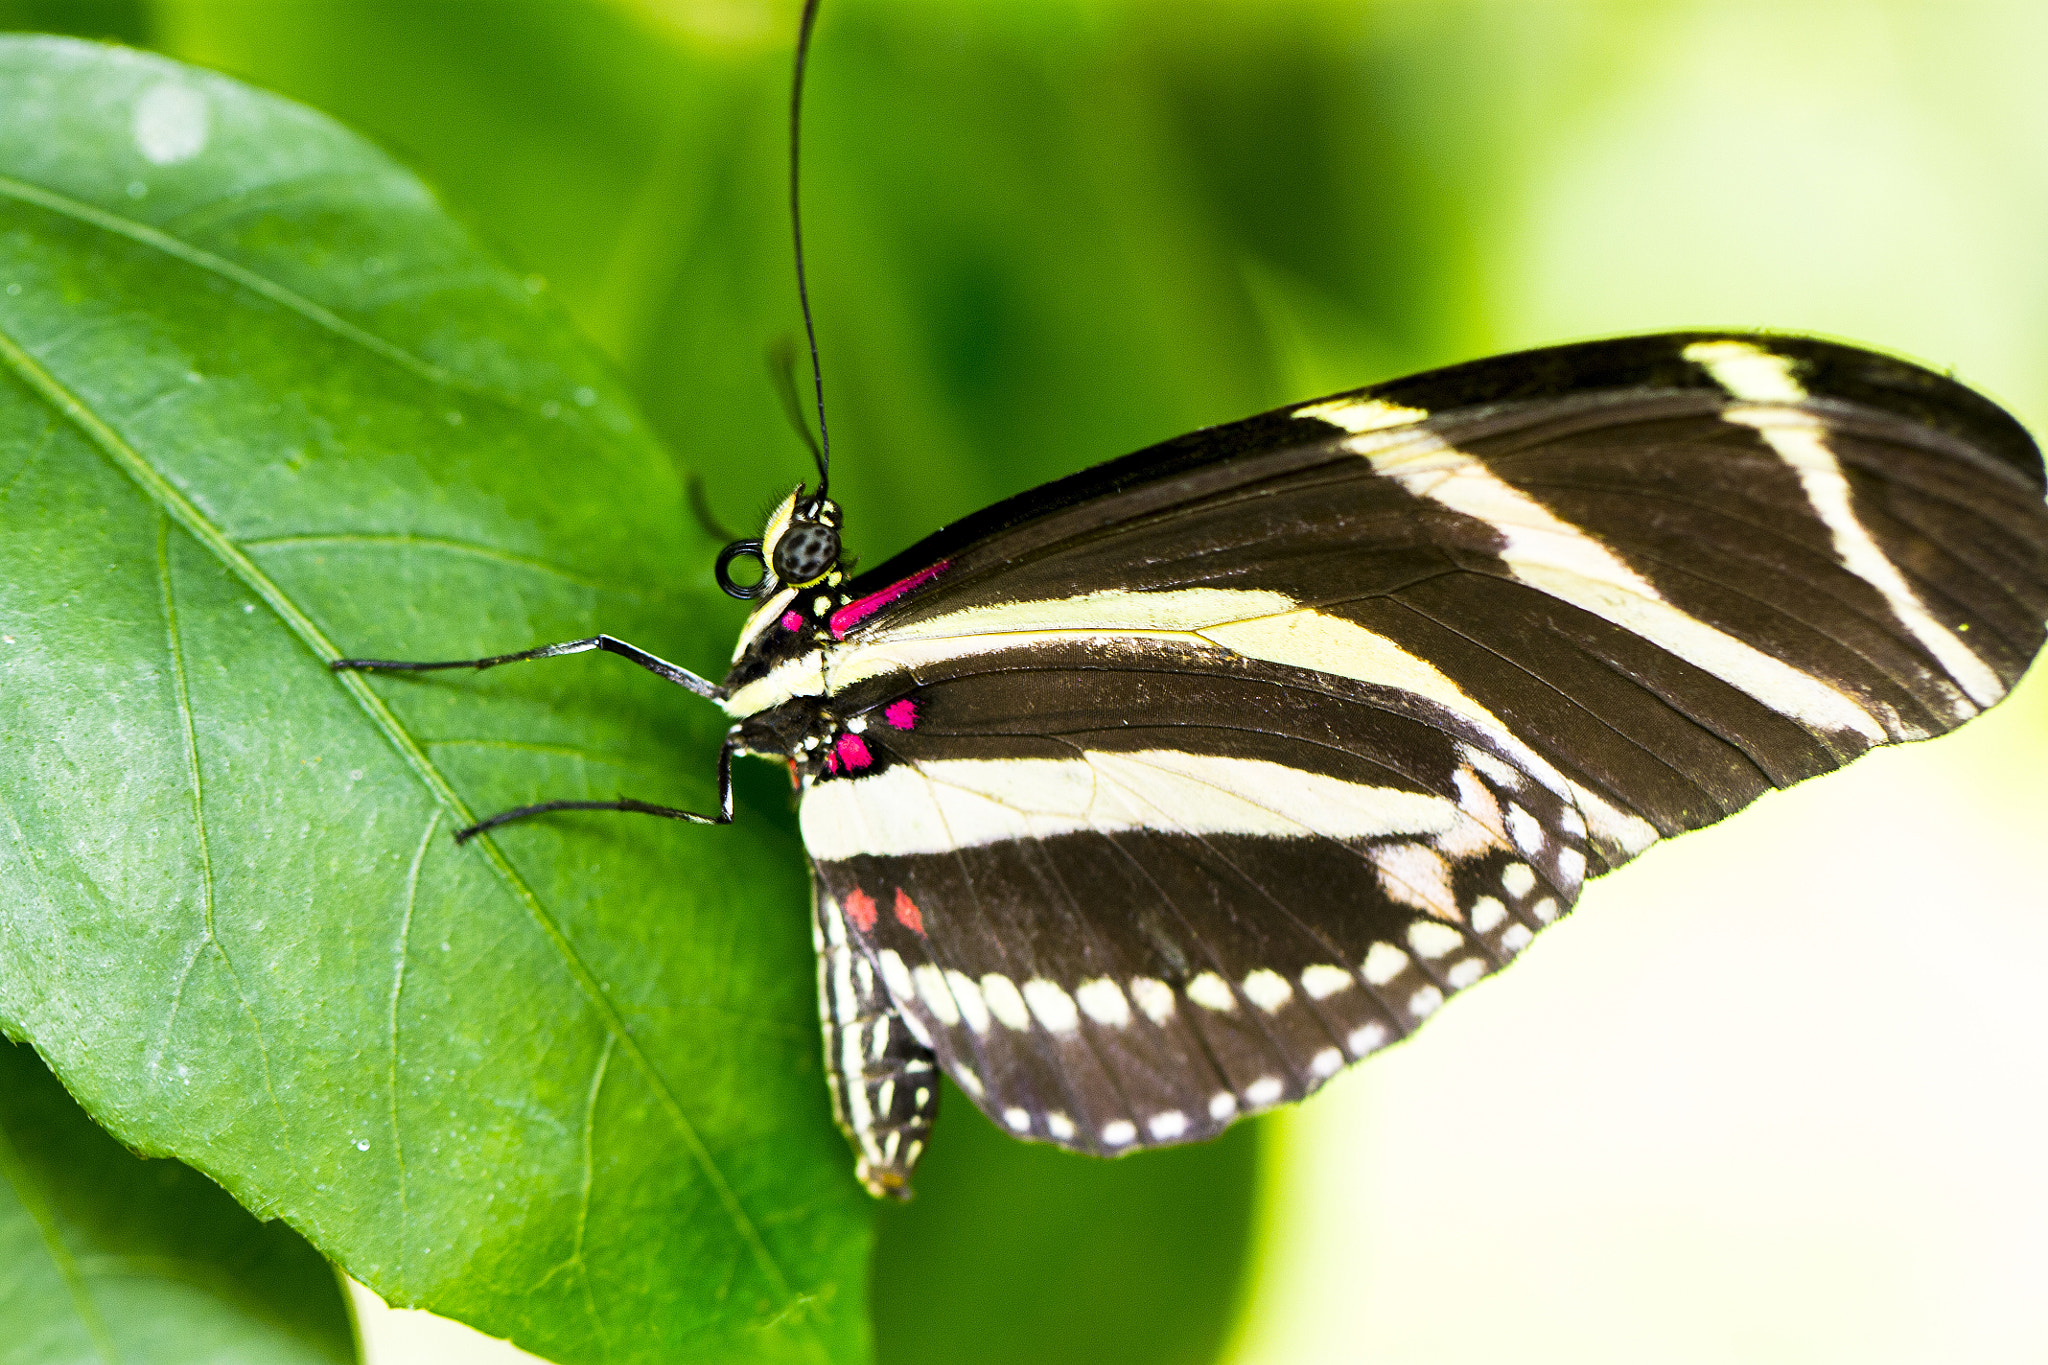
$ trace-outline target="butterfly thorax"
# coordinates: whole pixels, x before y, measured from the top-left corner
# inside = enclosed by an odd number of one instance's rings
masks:
[[[765,707],[749,703],[747,698],[765,696],[763,688],[747,689],[772,675],[789,678],[818,675],[834,643],[830,627],[831,616],[848,602],[841,583],[827,583],[805,588],[782,588],[768,595],[743,628],[731,668],[724,681],[728,711],[740,718]],[[777,696],[814,694],[821,689],[794,684],[773,688]]]

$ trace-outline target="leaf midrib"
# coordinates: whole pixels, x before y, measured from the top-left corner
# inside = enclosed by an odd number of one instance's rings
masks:
[[[131,444],[38,362],[4,327],[0,327],[0,361],[99,449],[149,497],[266,604],[324,666],[343,655],[282,590]],[[785,1310],[791,1306],[794,1294],[755,1225],[680,1106],[671,1086],[644,1052],[559,925],[488,835],[473,841],[552,945],[592,1010],[647,1079],[682,1140]],[[474,815],[398,719],[358,673],[332,673],[432,794],[463,825],[476,823]],[[0,195],[35,188],[0,176]],[[822,1344],[808,1328],[804,1336],[818,1358],[824,1359]],[[261,279],[236,266],[237,278]],[[42,202],[41,192],[21,197]]]

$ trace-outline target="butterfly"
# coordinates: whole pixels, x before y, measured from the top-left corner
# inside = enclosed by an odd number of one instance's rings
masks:
[[[789,764],[812,868],[820,1014],[832,1107],[871,1194],[904,1198],[930,1138],[944,1072],[995,1122],[1019,1136],[1103,1156],[1212,1137],[1237,1119],[1310,1094],[1348,1065],[1405,1036],[1569,912],[1584,884],[1650,847],[1880,745],[1943,734],[2003,698],[2042,646],[2048,613],[2048,517],[2041,452],[2015,418],[1951,378],[1872,351],[1810,338],[1738,333],[1652,334],[1503,355],[1291,406],[1165,442],[985,508],[857,577],[843,551],[817,347],[804,278],[798,167],[804,71],[819,0],[805,0],[792,82],[790,200],[796,270],[816,393],[818,489],[799,486],[712,566],[726,593],[755,603],[720,683],[605,634],[472,661],[335,660],[337,670],[481,668],[602,649],[720,705],[732,722],[718,756],[714,815],[623,799],[550,801],[498,813],[456,838],[558,810],[615,810],[721,825],[733,820],[731,761],[748,754]]]
[[[1882,354],[1825,341],[1763,334],[1679,333],[1582,343],[1481,360],[1200,430],[994,504],[856,577],[842,568],[840,507],[799,484],[754,538],[727,545],[714,570],[726,591],[756,602],[719,684],[607,636],[455,664],[344,660],[337,667],[480,667],[594,649],[617,653],[721,705],[733,722],[718,758],[720,810],[708,816],[628,800],[524,806],[463,833],[556,809],[622,809],[725,824],[735,755],[787,762],[814,876],[820,1008],[833,1105],[870,1192],[905,1197],[936,1113],[942,1071],[995,1122],[1016,1135],[1104,1156],[1209,1137],[1243,1116],[1307,1096],[1347,1066],[1406,1035],[1568,913],[1584,884],[1649,847],[1882,745],[1943,734],[2003,698],[2041,647],[2048,613],[2048,516],[2040,451],[2011,415],[1952,379]],[[762,564],[754,583],[731,576],[744,557]]]

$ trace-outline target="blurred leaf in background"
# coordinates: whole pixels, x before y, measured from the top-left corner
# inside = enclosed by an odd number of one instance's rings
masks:
[[[209,1180],[174,1161],[145,1161],[125,1150],[87,1119],[28,1047],[0,1041],[0,1361],[7,1365],[78,1365],[126,1361],[173,1365],[244,1361],[281,1365],[345,1365],[358,1359],[352,1329],[336,1276],[320,1255],[281,1222],[259,1223]]]
[[[1251,1226],[1258,1125],[1239,1125],[1215,1142],[1164,1150],[1145,1162],[1106,1162],[1016,1140],[981,1117],[964,1094],[948,1088],[942,1108],[946,1126],[918,1171],[918,1198],[906,1207],[882,1209],[873,1290],[877,1358],[886,1364],[972,1360],[987,1365],[1033,1365],[1054,1358],[1187,1365],[1217,1359],[1240,1310]]]
[[[0,31],[53,33],[138,46],[148,43],[154,30],[154,0],[0,0]]]

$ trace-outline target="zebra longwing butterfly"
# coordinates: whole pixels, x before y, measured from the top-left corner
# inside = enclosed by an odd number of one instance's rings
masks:
[[[751,753],[790,764],[814,877],[821,1017],[834,1106],[869,1191],[903,1197],[931,1132],[942,1069],[998,1124],[1020,1136],[1105,1156],[1212,1136],[1241,1116],[1308,1095],[1352,1062],[1404,1036],[1570,910],[1583,884],[1668,836],[1715,822],[1768,791],[1835,768],[1875,746],[1943,734],[2001,699],[2040,649],[2048,616],[2048,518],[2041,453],[2013,417],[1949,377],[1830,341],[1690,332],[1592,342],[1482,360],[1197,431],[994,505],[856,577],[841,567],[839,506],[801,485],[714,570],[728,591],[757,601],[718,684],[608,636],[446,664],[343,659],[336,668],[478,667],[596,649],[617,653],[721,705],[734,721],[719,755],[720,810],[708,816],[630,801],[559,801],[503,813],[459,837],[549,809],[624,809],[717,824],[731,821],[730,759]],[[742,556],[761,561],[761,580],[742,587],[727,571]]]

